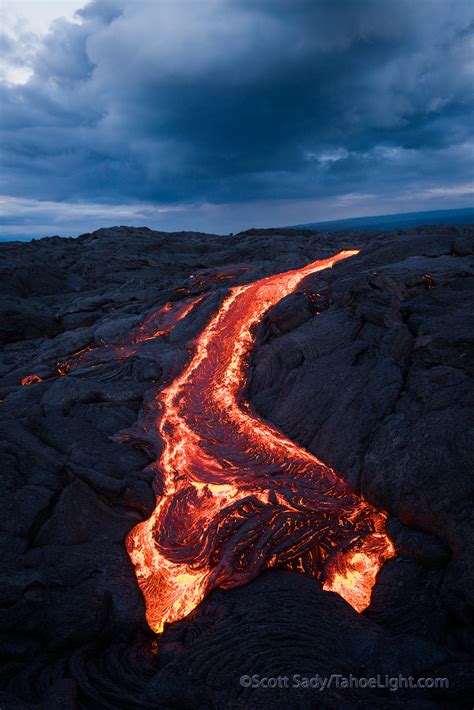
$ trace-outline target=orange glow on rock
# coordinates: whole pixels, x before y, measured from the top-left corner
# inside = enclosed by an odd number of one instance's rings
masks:
[[[254,342],[254,329],[271,306],[299,287],[304,278],[358,253],[352,249],[297,269],[267,277],[250,284],[233,287],[195,343],[194,354],[186,369],[167,387],[157,393],[149,408],[151,427],[162,445],[161,457],[152,465],[161,494],[151,518],[137,525],[127,536],[126,545],[145,599],[148,624],[159,633],[165,624],[185,617],[214,587],[229,588],[247,583],[266,567],[297,569],[321,580],[325,589],[336,591],[359,611],[368,605],[375,577],[383,562],[395,552],[385,533],[385,516],[356,495],[334,471],[254,413],[243,397],[249,356]]]
[[[158,337],[169,334],[179,321],[183,320],[193,308],[205,298],[204,295],[199,297],[186,299],[178,303],[167,303],[156,313],[154,313],[145,320],[143,324],[139,326],[138,332],[132,336],[132,343],[140,343],[145,341],[152,340]]]
[[[30,375],[26,376],[21,380],[20,384],[23,386],[27,386],[36,383],[43,382],[42,378],[35,374]]]

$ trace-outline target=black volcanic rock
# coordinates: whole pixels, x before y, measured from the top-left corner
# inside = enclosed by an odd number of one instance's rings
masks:
[[[474,619],[473,445],[474,227],[463,225],[421,228],[385,233],[326,234],[294,230],[251,230],[232,237],[189,233],[166,234],[125,227],[105,229],[73,239],[49,238],[28,244],[0,244],[1,357],[0,362],[0,454],[2,465],[1,589],[0,601],[3,708],[81,708],[414,707],[464,707],[472,695]],[[169,627],[156,643],[144,620],[144,604],[123,544],[127,532],[154,509],[154,495],[148,463],[155,457],[154,441],[121,441],[120,432],[134,426],[155,388],[171,380],[188,361],[190,346],[230,286],[300,265],[353,246],[362,253],[305,281],[301,289],[276,305],[261,322],[249,372],[248,396],[258,412],[334,468],[370,502],[389,511],[388,528],[399,554],[382,568],[369,609],[360,615],[334,594],[321,591],[315,581],[293,573],[270,571],[242,589],[213,592],[189,618]],[[239,685],[241,674],[298,675],[352,674],[356,676],[395,674],[449,677],[450,688],[426,691],[251,689]],[[171,332],[120,361],[110,351],[164,303],[207,294],[207,299]],[[92,349],[97,355],[92,367],[87,359],[59,377],[58,366],[76,352]],[[31,384],[20,386],[22,379],[35,375]]]
[[[381,250],[372,243],[356,258],[320,276],[313,288],[320,288],[319,281],[327,282],[331,293],[330,308],[276,340],[272,338],[272,313],[268,317],[268,337],[262,328],[259,346],[254,354],[250,392],[259,412],[339,471],[365,497],[409,525],[422,530],[445,544],[443,575],[437,575],[437,592],[452,620],[446,633],[454,634],[461,645],[472,651],[472,637],[464,631],[474,611],[474,557],[472,519],[474,488],[472,462],[474,458],[474,415],[472,379],[474,361],[473,258],[451,255],[452,235],[419,233],[415,235],[387,235]],[[428,567],[440,562],[432,547],[421,541],[408,547],[417,548],[418,562]],[[415,597],[419,589],[416,574],[407,592]],[[389,564],[383,575],[393,568],[393,585],[398,574],[396,564]],[[400,542],[400,551],[407,555],[406,543]]]
[[[473,663],[437,644],[427,640],[409,630],[392,632],[363,615],[358,614],[338,595],[321,591],[314,580],[289,572],[267,572],[245,587],[227,592],[214,591],[189,620],[172,625],[158,644],[158,665],[163,659],[164,665],[150,683],[144,695],[150,700],[161,698],[168,707],[241,707],[276,708],[299,707],[376,707],[436,707],[463,694],[467,698],[474,688]],[[385,676],[424,677],[432,674],[438,677],[449,677],[455,690],[438,689],[430,693],[400,688],[396,693],[386,688],[340,688],[336,676],[362,678],[378,677],[385,682]],[[288,677],[287,688],[259,688],[242,686],[241,677],[257,675],[261,678]],[[330,687],[304,687],[302,679],[316,677],[332,679]]]

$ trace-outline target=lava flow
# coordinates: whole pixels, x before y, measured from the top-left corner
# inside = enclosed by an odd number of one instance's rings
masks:
[[[253,330],[270,307],[297,288],[307,275],[333,266],[358,251],[343,251],[328,259],[316,261],[304,267],[264,278],[251,284],[234,287],[196,341],[192,362],[170,385],[157,394],[151,405],[157,435],[163,444],[160,457],[154,464],[160,496],[151,518],[137,525],[127,536],[127,548],[146,602],[148,624],[159,633],[165,624],[182,618],[195,608],[213,587],[230,588],[247,583],[266,567],[283,567],[304,572],[320,580],[326,590],[336,591],[360,612],[368,605],[377,573],[384,561],[396,553],[385,532],[385,515],[354,494],[343,480],[316,457],[284,436],[277,428],[259,418],[244,399],[248,359],[254,340]]]

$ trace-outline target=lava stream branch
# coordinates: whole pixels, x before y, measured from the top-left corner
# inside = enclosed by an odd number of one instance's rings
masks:
[[[299,570],[321,580],[325,589],[336,591],[359,611],[367,607],[376,575],[384,561],[394,555],[394,549],[385,532],[385,515],[358,497],[334,471],[255,414],[243,399],[249,355],[254,343],[254,330],[270,307],[296,289],[305,277],[358,253],[345,250],[328,259],[316,261],[304,267],[270,276],[246,285],[234,286],[197,340],[190,364],[168,387],[158,392],[151,406],[156,432],[163,444],[160,458],[153,464],[163,492],[150,518],[136,526],[127,537],[127,548],[146,602],[148,624],[159,633],[166,622],[176,621],[190,613],[213,587],[231,588],[245,583],[269,566]]]

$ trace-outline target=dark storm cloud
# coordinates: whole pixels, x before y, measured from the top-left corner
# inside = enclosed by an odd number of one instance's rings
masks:
[[[472,179],[472,103],[474,11],[471,0],[235,0],[128,2],[121,0],[93,0],[80,11],[81,23],[57,21],[30,61],[34,73],[26,85],[2,85],[2,113],[3,175],[0,193],[45,200],[134,201],[161,203],[198,202],[221,203],[268,199],[306,199],[356,192],[395,194],[403,190],[444,189],[450,191]]]

